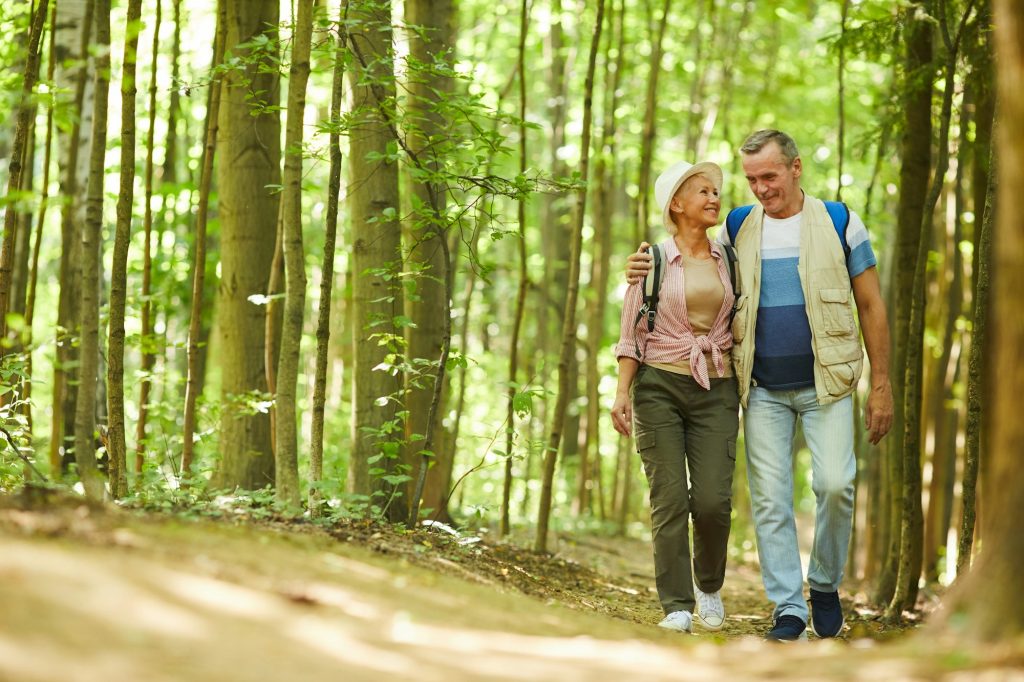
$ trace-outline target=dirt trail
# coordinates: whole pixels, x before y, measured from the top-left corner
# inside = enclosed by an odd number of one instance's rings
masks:
[[[929,679],[971,666],[976,676],[978,660],[923,657],[886,647],[820,642],[798,648],[772,647],[742,634],[759,616],[730,594],[733,611],[724,634],[685,636],[652,627],[660,615],[642,572],[649,556],[643,544],[560,540],[560,558],[545,558],[512,546],[461,545],[443,535],[393,533],[358,524],[328,533],[316,529],[183,521],[69,507],[55,513],[0,509],[0,681],[220,681],[333,679],[356,680],[532,680],[721,679],[761,679],[786,674],[789,679]],[[756,579],[740,570],[730,583],[759,591]],[[597,572],[570,559],[583,554],[604,566]],[[1004,659],[987,673],[1012,671]]]

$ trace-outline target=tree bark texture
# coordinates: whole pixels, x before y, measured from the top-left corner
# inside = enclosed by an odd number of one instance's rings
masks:
[[[445,273],[452,265],[446,262],[443,240],[447,239],[445,187],[441,184],[414,181],[409,182],[414,214],[405,223],[409,268],[423,274],[416,281],[416,296],[406,298],[406,309],[415,326],[407,328],[407,355],[414,363],[422,360],[432,362],[407,381],[407,407],[410,414],[405,426],[407,442],[406,461],[416,468],[426,441],[440,444],[443,427],[438,420],[428,423],[439,371],[436,366],[450,318],[442,312],[448,309]],[[409,34],[410,60],[423,66],[409,68],[407,115],[414,128],[408,142],[425,170],[436,171],[442,163],[436,156],[448,123],[435,108],[450,92],[452,80],[446,76],[433,73],[429,66],[439,59],[450,64],[454,59],[450,52],[454,43],[454,10],[452,0],[407,0],[405,4],[406,23],[415,29]],[[446,517],[445,501],[453,464],[445,448],[434,447],[424,483],[422,505]],[[445,382],[439,404],[446,405],[449,391]]]
[[[136,131],[135,127],[136,97],[136,64],[142,0],[128,0],[125,41],[121,85],[121,122],[120,185],[116,208],[116,221],[111,273],[111,283],[109,307],[107,380],[108,386],[108,444],[110,492],[113,499],[118,499],[127,493],[124,381],[125,317],[127,290],[127,261],[130,238],[134,192]]]
[[[307,284],[302,231],[302,166],[303,121],[306,99],[306,88],[309,75],[313,17],[313,0],[298,0],[295,24],[293,29],[291,62],[289,76],[282,205],[284,227],[282,242],[286,273],[286,290],[276,400],[277,427],[276,468],[276,499],[281,504],[297,508],[301,505],[298,475],[298,445],[296,396]]]
[[[98,298],[103,214],[106,132],[110,70],[110,0],[96,0],[95,10],[97,55],[95,65],[95,104],[92,127],[86,221],[82,231],[81,317],[80,336],[80,374],[75,416],[75,460],[87,497],[96,500],[104,498],[104,484],[97,468],[95,453],[97,376],[99,357],[99,302]]]
[[[349,488],[354,493],[372,496],[372,501],[392,520],[405,519],[404,502],[395,500],[396,490],[381,477],[395,475],[401,456],[400,449],[390,447],[401,434],[396,423],[396,402],[403,387],[400,374],[380,367],[395,350],[394,342],[403,332],[394,319],[403,312],[403,296],[395,275],[400,262],[400,241],[398,171],[396,164],[386,157],[389,146],[396,142],[379,108],[378,97],[388,107],[395,94],[390,3],[354,1],[350,3],[350,18],[363,22],[374,29],[350,33],[350,43],[357,57],[350,74],[354,123],[350,143],[350,200],[353,242],[353,339],[354,355],[352,448],[349,470]]]
[[[265,291],[272,261],[280,196],[272,189],[281,183],[281,124],[277,106],[280,98],[278,69],[268,61],[278,58],[276,42],[280,3],[275,0],[249,0],[226,3],[226,50],[243,59],[242,64],[225,72],[219,116],[217,177],[220,224],[221,271],[217,306],[222,390],[220,432],[221,461],[213,480],[220,487],[254,489],[274,483],[274,465],[269,416],[246,405],[253,393],[264,395],[267,391],[265,364],[264,309],[248,299]],[[241,44],[267,38],[270,54],[261,54],[254,48],[241,48]]]

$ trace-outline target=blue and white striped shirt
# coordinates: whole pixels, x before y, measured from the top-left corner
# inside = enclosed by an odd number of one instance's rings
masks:
[[[796,389],[814,385],[813,356],[810,329],[797,267],[798,263],[802,213],[785,219],[764,217],[761,262],[761,287],[755,331],[755,351],[752,375],[758,386],[774,390]],[[865,225],[859,216],[851,211],[846,237],[850,249],[847,264],[851,280],[877,263]],[[722,238],[727,239],[724,228]]]

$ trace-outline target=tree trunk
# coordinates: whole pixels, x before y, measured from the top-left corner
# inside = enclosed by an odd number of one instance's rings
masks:
[[[1002,176],[997,175],[997,148],[993,136],[988,164],[989,176],[981,226],[975,240],[976,259],[978,264],[975,275],[976,285],[973,306],[973,321],[968,370],[967,408],[962,488],[962,515],[959,532],[956,572],[959,577],[971,566],[976,517],[976,495],[981,456],[981,438],[986,429],[983,421],[988,415],[982,404],[982,396],[986,388],[983,384],[986,370],[986,348],[989,348],[988,331],[990,300],[992,244],[992,231],[996,221],[995,210],[997,180]],[[991,447],[995,447],[995,438],[987,439]]]
[[[414,207],[412,224],[406,224],[408,268],[424,274],[416,280],[416,296],[406,299],[407,312],[415,326],[407,328],[408,356],[415,364],[419,359],[429,361],[418,378],[411,374],[407,380],[406,460],[415,468],[421,460],[420,453],[426,442],[440,443],[443,427],[437,419],[433,425],[428,423],[440,368],[436,365],[449,321],[442,312],[448,307],[444,273],[451,267],[445,257],[446,226],[443,221],[446,203],[444,187],[434,182],[419,182],[410,178],[409,186]],[[451,90],[452,81],[431,68],[424,69],[413,66],[409,74],[407,109],[417,129],[407,142],[427,171],[437,172],[441,165],[436,156],[437,136],[444,134],[447,123],[436,110]],[[414,63],[429,65],[439,60],[454,64],[454,57],[450,52],[454,44],[454,13],[452,0],[407,0],[405,4],[406,24],[417,29],[409,33],[410,56]],[[423,505],[446,518],[445,501],[452,465],[445,448],[432,448],[430,469],[425,473]],[[448,392],[444,384],[439,405],[446,405]]]
[[[569,268],[569,280],[563,317],[564,321],[558,369],[559,385],[555,408],[551,421],[551,430],[544,458],[543,476],[536,537],[534,548],[537,552],[546,552],[556,460],[568,405],[570,387],[569,380],[571,360],[575,352],[576,338],[576,305],[578,295],[583,226],[586,203],[586,188],[577,191],[574,215],[575,225],[571,234]],[[605,0],[598,0],[594,30],[590,47],[585,85],[581,141],[580,179],[585,184],[588,179],[591,134],[592,106],[596,61],[603,25]]]
[[[279,504],[300,508],[301,502],[298,475],[298,445],[296,396],[307,283],[302,231],[302,165],[303,121],[306,99],[306,88],[310,70],[310,58],[313,22],[313,0],[299,0],[292,38],[292,51],[289,76],[282,205],[284,220],[283,249],[286,272],[286,295],[278,372],[278,382],[276,398],[277,430],[276,465],[276,499]]]
[[[146,449],[146,432],[155,355],[156,340],[153,336],[152,273],[152,230],[153,214],[152,210],[157,93],[157,69],[159,50],[159,35],[162,17],[162,0],[156,0],[151,57],[151,67],[148,106],[148,128],[146,142],[146,158],[144,174],[144,208],[143,221],[144,243],[141,298],[142,302],[141,321],[141,339],[140,388],[135,439],[135,460],[134,467],[137,488],[141,486],[141,478]],[[168,128],[168,143],[171,128]]]
[[[344,25],[344,8],[338,23],[337,46],[334,53],[330,116],[329,151],[330,160],[325,228],[324,254],[322,263],[316,334],[317,348],[314,384],[310,450],[308,507],[312,518],[320,517],[322,496],[319,487],[323,477],[324,425],[329,342],[331,331],[331,310],[342,163],[339,128],[341,119],[344,69],[347,46],[347,31]]]
[[[906,28],[905,82],[903,99],[905,122],[901,148],[900,194],[897,223],[900,227],[897,243],[893,290],[901,292],[913,291],[931,163],[931,105],[933,72],[931,24],[921,20],[910,20]],[[887,486],[890,491],[890,520],[889,543],[875,593],[875,602],[890,602],[895,593],[901,555],[901,533],[904,503],[904,474],[906,441],[891,438],[885,452],[888,462]],[[892,367],[907,368],[908,345],[915,343],[910,337],[911,306],[915,296],[898,296],[895,302]],[[897,369],[892,378],[895,406],[894,433],[902,436],[907,432],[904,421],[905,401],[905,375]],[[906,10],[909,18],[916,9],[926,10],[928,3],[918,2]],[[911,419],[916,428],[917,421]]]
[[[350,19],[373,29],[350,34],[350,43],[358,58],[349,74],[353,108],[353,133],[350,139],[350,197],[353,243],[351,266],[353,273],[353,425],[348,486],[353,493],[370,496],[371,503],[391,521],[405,520],[404,503],[396,500],[401,450],[393,440],[400,425],[396,421],[396,401],[403,386],[399,372],[374,370],[395,351],[393,339],[403,334],[395,318],[403,312],[402,293],[393,276],[400,258],[400,240],[398,174],[396,164],[387,158],[388,145],[395,140],[380,111],[375,89],[386,102],[395,95],[390,2],[369,3],[364,0],[351,0]]]
[[[646,93],[638,177],[638,187],[637,191],[638,205],[636,228],[634,239],[635,244],[646,238],[649,224],[649,206],[650,180],[654,141],[656,130],[658,82],[662,67],[663,41],[666,30],[672,0],[664,0],[661,19],[656,32],[652,34],[653,43],[649,65],[649,70]]]
[[[89,58],[89,48],[94,22],[95,0],[76,3],[68,0],[62,0],[57,3],[57,17],[54,33],[55,81],[59,91],[71,90],[75,93],[71,106],[79,115],[73,122],[70,135],[59,137],[60,194],[63,200],[61,212],[61,246],[58,307],[50,449],[51,470],[56,474],[69,465],[73,448],[79,372],[78,364],[79,350],[73,339],[79,324],[81,247],[80,227],[85,221],[85,197],[88,187],[89,164],[94,93],[93,80],[94,66]],[[77,59],[79,65],[75,71],[65,68],[64,63]]]
[[[127,469],[124,403],[124,352],[125,330],[124,326],[127,289],[127,261],[131,227],[135,172],[136,63],[138,43],[138,28],[141,15],[141,0],[128,0],[125,42],[121,86],[121,127],[120,186],[116,209],[117,213],[111,275],[111,288],[109,308],[107,381],[108,385],[108,444],[110,493],[115,500],[127,494]]]
[[[577,495],[579,510],[588,510],[591,506],[591,490],[595,487],[599,495],[598,510],[601,519],[606,518],[607,509],[603,485],[599,424],[602,412],[599,390],[600,377],[598,363],[606,328],[607,293],[612,246],[611,241],[614,210],[613,179],[609,174],[608,163],[614,159],[617,130],[616,110],[619,104],[618,93],[622,67],[621,29],[625,7],[621,4],[609,13],[609,28],[606,37],[604,82],[607,98],[604,104],[602,131],[595,167],[593,224],[594,228],[594,252],[591,264],[590,283],[591,299],[586,307],[587,351],[585,371],[586,409],[586,433],[580,453],[580,467]],[[615,45],[618,49],[615,61],[611,57],[611,49]]]
[[[219,117],[218,152],[223,162],[217,164],[221,245],[221,273],[217,305],[222,391],[220,431],[221,462],[213,479],[216,487],[254,489],[274,483],[275,469],[268,415],[248,407],[252,396],[266,394],[264,310],[250,301],[250,297],[264,293],[269,278],[280,196],[270,188],[280,184],[281,124],[277,107],[280,96],[276,48],[266,55],[253,56],[254,47],[239,46],[268,38],[270,47],[276,45],[280,3],[275,0],[249,0],[243,3],[227,1],[226,48],[247,63],[225,73]]]
[[[7,198],[15,196],[22,187],[23,162],[26,155],[25,150],[30,143],[29,134],[37,105],[33,95],[39,72],[39,49],[47,13],[48,0],[41,0],[32,18],[20,100],[16,120],[15,134],[9,167]],[[7,340],[7,314],[10,310],[14,269],[16,240],[18,229],[19,215],[17,201],[8,201],[6,207],[2,243],[0,247],[0,340]]]
[[[32,251],[28,279],[25,312],[25,326],[28,333],[26,344],[28,348],[33,348],[33,325],[39,275],[39,263],[43,231],[48,206],[52,147],[54,123],[52,105],[47,111],[43,161],[43,172],[38,219],[36,223],[36,234]],[[25,401],[25,413],[27,420],[29,433],[33,432],[32,390],[33,364],[32,353],[28,352],[23,393]],[[47,74],[47,82],[53,83],[55,70],[55,47],[56,43],[53,28],[56,23],[56,2],[50,5],[50,19],[51,27]],[[57,479],[60,472],[60,459],[54,456],[56,450],[51,446],[49,463],[51,478]]]
[[[973,237],[971,337],[968,355],[967,386],[960,522],[956,569],[958,577],[970,566],[975,530],[975,499],[979,456],[982,446],[981,420],[982,362],[988,314],[989,270],[992,225],[996,217],[991,213],[994,197],[989,186],[996,172],[991,163],[996,152],[991,139],[995,113],[995,92],[991,30],[991,14],[987,3],[982,4],[976,24],[978,29],[975,46],[967,52],[971,65],[971,80],[976,92],[975,132],[972,174],[973,209],[976,217]]]
[[[499,535],[504,538],[510,530],[510,507],[513,476],[513,454],[516,412],[514,402],[517,386],[517,380],[520,338],[527,291],[529,286],[526,250],[526,198],[521,196],[517,202],[518,237],[517,246],[519,279],[516,299],[512,334],[509,350],[509,368],[506,413],[506,435],[504,476],[500,514]],[[520,11],[521,20],[517,56],[517,64],[519,87],[519,174],[525,176],[528,160],[526,115],[527,99],[525,56],[525,47],[529,24],[529,0],[522,0]]]
[[[190,318],[186,348],[187,362],[181,476],[185,481],[190,479],[194,454],[196,400],[201,390],[199,378],[201,374],[199,359],[200,328],[203,309],[206,262],[207,230],[207,217],[214,159],[218,138],[221,102],[225,86],[224,80],[212,76],[223,61],[227,34],[227,0],[219,0],[213,60],[211,64],[211,76],[207,99],[207,116],[205,124],[204,148],[200,166],[200,178],[198,192],[198,205],[196,209],[195,252],[193,265]]]
[[[80,375],[75,417],[75,458],[86,495],[95,501],[104,498],[104,485],[97,469],[95,454],[97,372],[99,357],[99,302],[98,297],[101,251],[101,232],[103,213],[106,131],[110,69],[110,0],[96,0],[95,12],[97,52],[95,74],[95,105],[92,126],[86,224],[82,232]]]

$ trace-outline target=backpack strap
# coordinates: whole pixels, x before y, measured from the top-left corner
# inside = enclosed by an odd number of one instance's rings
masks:
[[[850,256],[851,250],[846,238],[847,230],[850,220],[850,212],[848,207],[844,202],[824,201],[825,206],[842,245],[846,259]],[[753,208],[753,205],[745,205],[734,209],[729,212],[726,219],[726,226],[730,244],[735,245],[738,232],[743,223]]]
[[[740,296],[740,287],[738,277],[738,258],[733,244],[724,244],[720,243],[719,246],[724,253],[724,260],[729,276],[732,289],[734,296],[734,302],[731,313],[731,318],[735,315]]]
[[[733,209],[727,214],[726,223],[727,233],[729,237],[729,243],[735,246],[736,237],[741,226],[753,208],[753,205],[745,205]]]
[[[643,277],[643,304],[638,312],[633,324],[634,330],[645,317],[647,321],[647,330],[650,334],[654,330],[661,285],[664,279],[667,268],[667,260],[660,244],[650,246],[649,251],[652,255],[652,269],[649,275]],[[642,357],[639,347],[638,339],[635,334],[634,339],[637,355]]]
[[[824,204],[842,245],[846,259],[849,259],[851,252],[847,239],[847,230],[850,220],[850,212],[845,202],[825,201]]]

